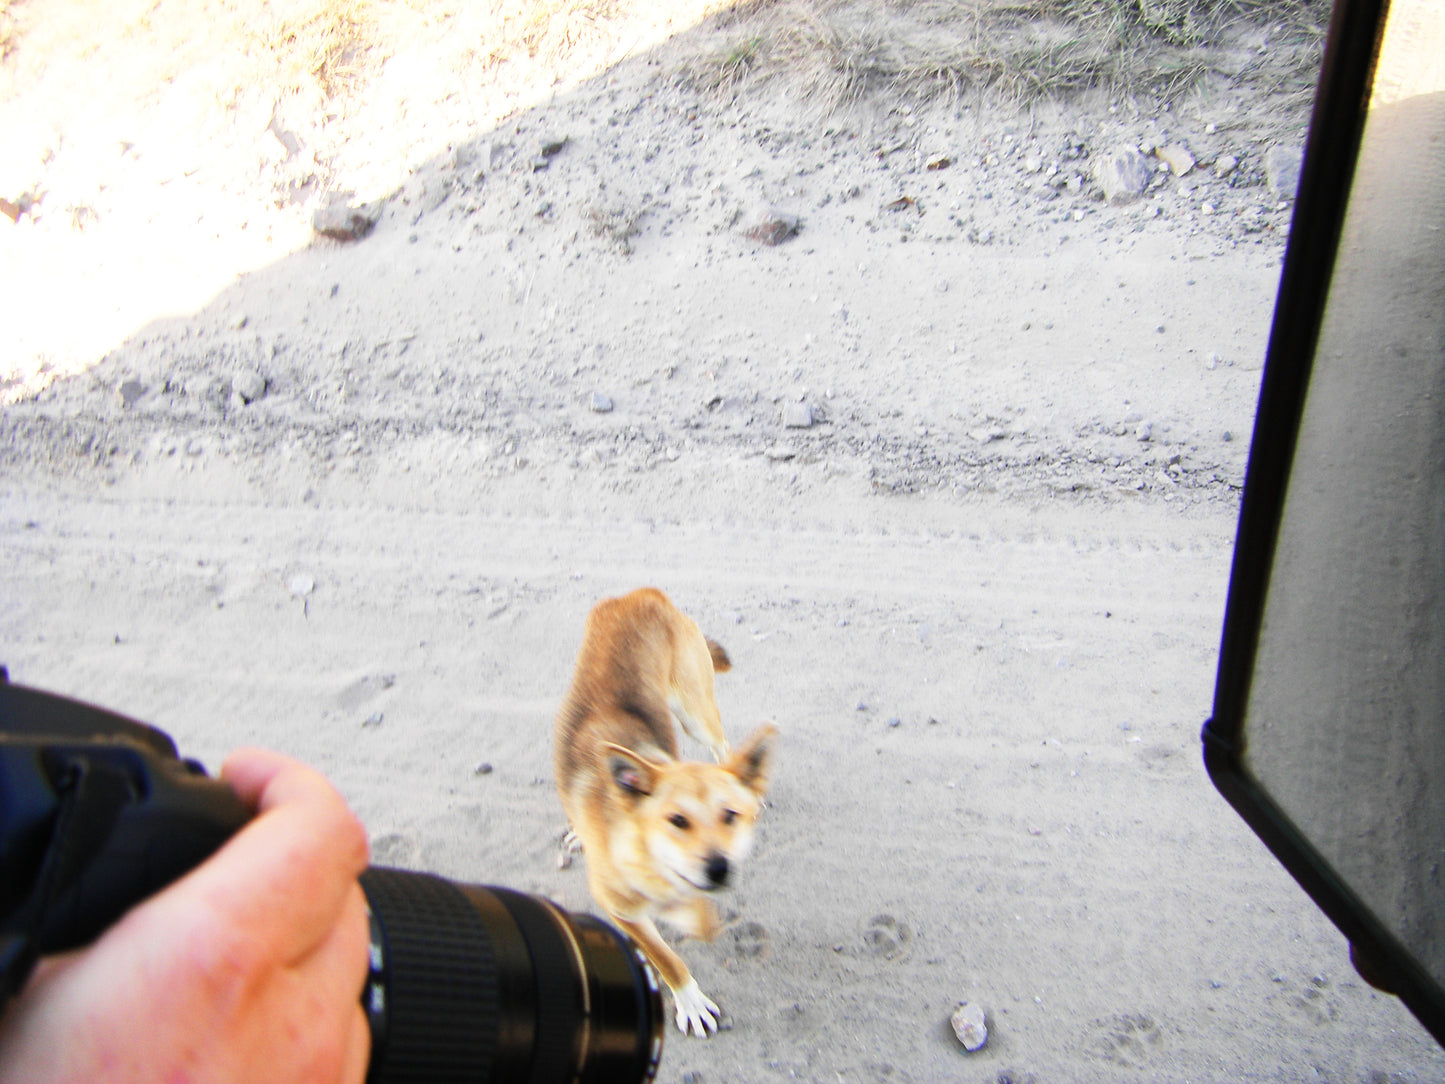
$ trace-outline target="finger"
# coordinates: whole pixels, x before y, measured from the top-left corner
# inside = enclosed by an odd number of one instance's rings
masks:
[[[271,750],[256,748],[242,748],[232,752],[223,764],[220,776],[258,813],[299,794],[335,795],[335,789],[322,775],[300,761]]]

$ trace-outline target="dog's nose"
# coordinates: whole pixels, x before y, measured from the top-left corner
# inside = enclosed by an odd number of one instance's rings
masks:
[[[709,881],[714,887],[720,887],[726,884],[729,874],[729,864],[727,858],[719,853],[715,853],[709,858],[706,868],[706,874]]]

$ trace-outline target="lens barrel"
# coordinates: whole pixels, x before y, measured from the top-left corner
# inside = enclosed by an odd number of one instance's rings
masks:
[[[661,1053],[663,1021],[660,987],[651,966],[623,934],[592,916],[569,913],[542,898],[500,888],[461,884],[428,874],[374,867],[360,877],[371,913],[371,967],[362,1002],[373,1034],[369,1084],[448,1084],[461,1081],[530,1084],[570,1082],[641,1082],[653,1080]]]

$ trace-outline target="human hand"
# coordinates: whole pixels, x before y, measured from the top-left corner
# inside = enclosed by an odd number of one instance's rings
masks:
[[[371,1041],[360,998],[368,966],[368,923],[358,877],[368,863],[366,834],[331,783],[307,766],[276,753],[246,749],[229,757],[220,774],[258,814],[204,864],[132,910],[88,948],[45,960],[0,1020],[0,1084],[205,1082],[219,1084],[358,1084],[366,1075]]]

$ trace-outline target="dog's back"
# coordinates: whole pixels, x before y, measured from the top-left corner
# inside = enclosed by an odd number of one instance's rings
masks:
[[[591,775],[601,761],[598,752],[606,742],[620,745],[645,755],[674,761],[679,754],[672,713],[675,709],[690,733],[711,747],[716,757],[726,752],[713,696],[713,673],[730,670],[730,660],[722,647],[704,637],[694,621],[681,612],[662,591],[648,587],[599,602],[588,615],[572,681],[558,715],[554,743],[554,764],[564,804],[572,807],[568,791]]]
[[[625,596],[602,600],[589,614],[570,687],[557,717],[554,756],[559,783],[576,778],[597,761],[596,751],[605,741],[677,758],[677,742],[667,702],[663,673],[674,649],[669,610],[676,611],[665,595],[653,588],[644,588]]]

